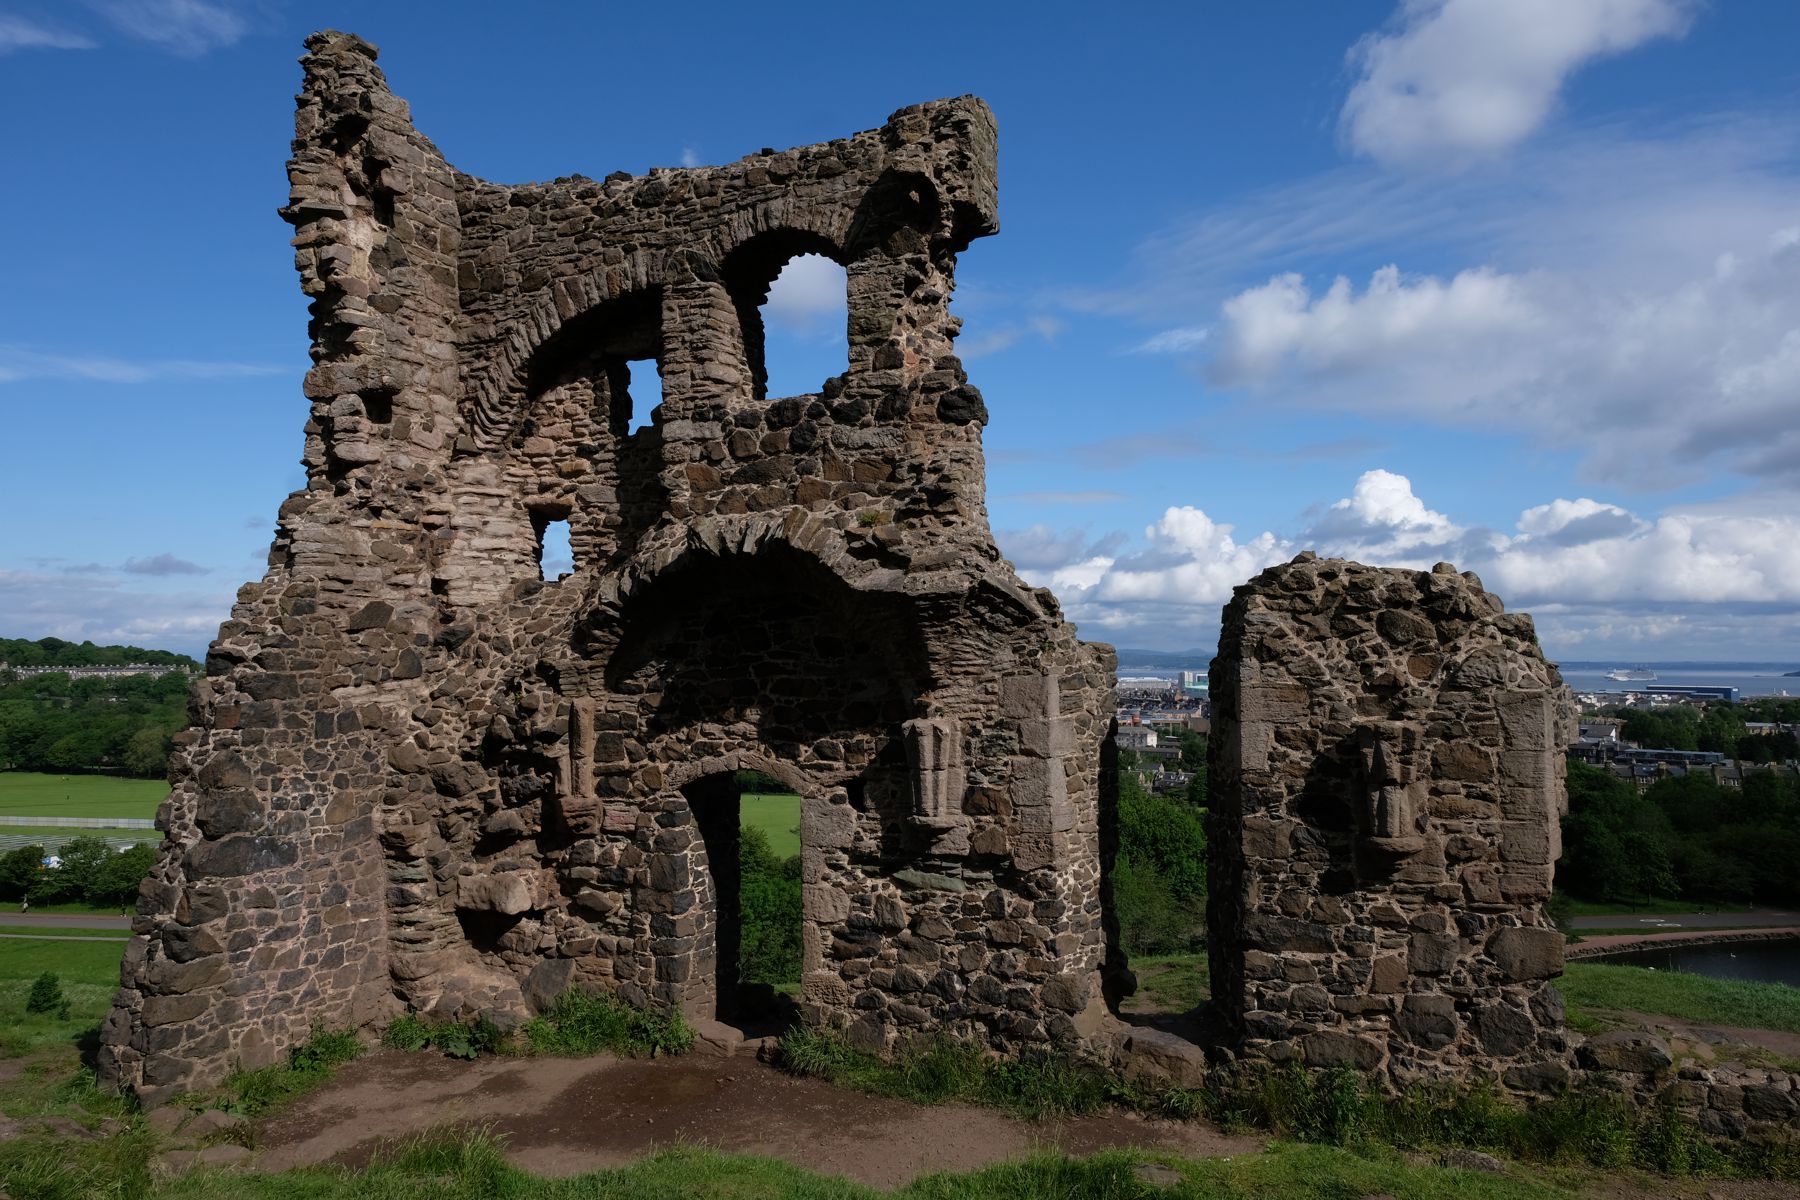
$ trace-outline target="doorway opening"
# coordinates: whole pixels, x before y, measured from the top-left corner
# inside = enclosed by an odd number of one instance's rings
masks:
[[[711,979],[694,980],[700,1013],[745,1028],[781,1028],[792,1022],[800,979],[803,911],[800,878],[799,815],[800,797],[763,773],[748,770],[708,776],[682,787],[705,848],[708,874],[698,892],[712,910]],[[710,994],[711,1013],[705,1011]]]

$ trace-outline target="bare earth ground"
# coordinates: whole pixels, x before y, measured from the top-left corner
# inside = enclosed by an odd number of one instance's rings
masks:
[[[894,1188],[928,1172],[977,1168],[1047,1147],[1080,1154],[1133,1146],[1198,1157],[1256,1153],[1266,1139],[1227,1135],[1203,1123],[1151,1120],[1123,1113],[1040,1122],[1021,1121],[995,1110],[956,1105],[925,1106],[852,1092],[815,1080],[795,1079],[750,1058],[568,1059],[483,1059],[469,1064],[433,1055],[382,1051],[341,1068],[330,1084],[259,1125],[257,1167],[270,1172],[310,1164],[364,1165],[386,1143],[436,1126],[485,1126],[506,1137],[511,1160],[524,1169],[553,1178],[628,1163],[657,1149],[680,1144],[765,1155],[881,1188]]]

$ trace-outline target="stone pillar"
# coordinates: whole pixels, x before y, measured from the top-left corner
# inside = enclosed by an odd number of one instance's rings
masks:
[[[1572,706],[1554,666],[1542,657],[1528,616],[1507,613],[1476,577],[1442,563],[1430,572],[1374,568],[1306,554],[1243,585],[1226,608],[1221,647],[1210,672],[1212,701],[1209,919],[1214,1003],[1232,1046],[1248,1056],[1378,1072],[1391,1082],[1486,1073],[1519,1090],[1550,1087],[1566,1079],[1567,1043],[1560,1001],[1546,981],[1562,972],[1562,937],[1545,914],[1564,800],[1561,751]]]

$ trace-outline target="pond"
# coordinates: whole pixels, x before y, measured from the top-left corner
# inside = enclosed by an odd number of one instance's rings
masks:
[[[1668,971],[1683,971],[1720,979],[1736,979],[1779,983],[1800,987],[1800,937],[1771,940],[1688,946],[1661,946],[1593,957],[1583,961],[1645,967]]]

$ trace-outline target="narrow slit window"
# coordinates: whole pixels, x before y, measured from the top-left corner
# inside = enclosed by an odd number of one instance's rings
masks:
[[[655,410],[662,404],[662,380],[658,362],[654,358],[628,361],[630,410],[627,416],[626,431],[628,435],[655,422]]]
[[[540,576],[545,582],[552,582],[574,572],[574,558],[571,540],[570,523],[564,519],[551,519],[544,521],[539,540],[539,554]]]

